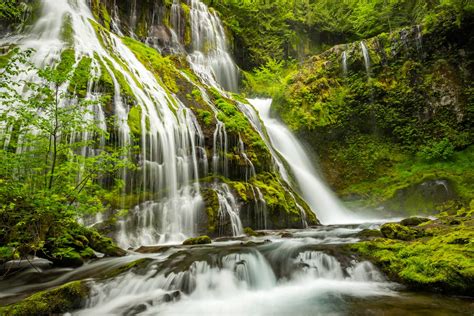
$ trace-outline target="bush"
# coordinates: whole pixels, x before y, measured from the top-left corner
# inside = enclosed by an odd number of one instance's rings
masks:
[[[440,161],[438,160],[446,161],[451,159],[454,154],[455,150],[454,145],[449,141],[450,140],[446,138],[438,142],[432,142],[425,146],[420,149],[419,156],[426,161]]]

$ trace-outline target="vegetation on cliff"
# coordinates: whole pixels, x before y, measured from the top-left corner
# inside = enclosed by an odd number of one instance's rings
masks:
[[[351,245],[350,248],[375,263],[394,280],[401,282],[415,289],[436,291],[466,295],[470,295],[473,290],[474,272],[473,268],[474,254],[474,219],[473,212],[474,204],[472,201],[470,208],[459,209],[455,214],[441,213],[438,219],[425,221],[409,226],[410,221],[406,221],[399,224],[395,223],[389,223],[382,226],[381,231],[385,238],[380,238]]]

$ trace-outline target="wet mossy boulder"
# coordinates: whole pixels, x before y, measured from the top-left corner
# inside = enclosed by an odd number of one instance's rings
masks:
[[[356,238],[357,237],[364,239],[378,238],[382,237],[382,234],[380,230],[374,229],[365,229],[356,234]]]
[[[207,236],[198,236],[200,237],[190,238],[188,239],[183,242],[183,245],[196,245],[211,244],[212,242],[211,238]]]
[[[397,223],[388,223],[381,226],[380,230],[382,234],[385,238],[403,240],[407,241],[416,239],[424,234],[420,231]]]
[[[453,226],[448,223],[454,216],[440,215],[438,219],[429,221],[415,228],[393,223],[383,225],[385,234],[402,235],[402,237],[410,236],[408,240],[381,238],[360,242],[347,247],[365,259],[374,263],[392,280],[402,283],[412,289],[471,296],[474,291],[473,247],[474,243],[474,216],[466,214],[466,210],[462,210],[454,217],[461,222],[459,226]],[[413,238],[416,233],[419,237]]]
[[[430,220],[429,218],[419,217],[410,217],[401,221],[400,224],[404,226],[417,226],[425,222],[431,221]]]
[[[0,315],[10,316],[19,315],[44,315],[61,314],[78,309],[84,306],[86,300],[90,293],[90,285],[84,281],[75,281],[63,285],[56,288],[39,292],[19,302],[0,308]]]
[[[116,246],[112,239],[103,236],[95,230],[81,226],[79,224],[71,226],[69,232],[62,232],[48,238],[43,248],[36,254],[53,262],[55,266],[70,267],[81,266],[87,260],[96,258],[96,252],[101,253],[105,256],[110,257],[118,257],[126,255],[126,251]]]

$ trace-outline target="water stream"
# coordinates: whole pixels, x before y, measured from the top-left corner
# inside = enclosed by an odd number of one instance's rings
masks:
[[[276,119],[271,117],[270,109],[272,103],[272,99],[251,99],[249,101],[258,111],[267,131],[273,146],[286,161],[294,176],[303,197],[317,215],[320,221],[324,224],[354,223],[367,220],[359,217],[346,208],[344,206],[327,186],[317,172],[310,157],[304,149],[302,145],[286,126]]]

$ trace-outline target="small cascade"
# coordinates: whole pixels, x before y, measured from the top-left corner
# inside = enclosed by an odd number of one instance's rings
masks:
[[[254,196],[255,206],[255,224],[258,229],[267,229],[267,205],[263,195],[260,189],[256,186],[251,186],[253,195]]]
[[[227,184],[222,183],[220,184],[215,184],[214,189],[217,194],[219,203],[219,209],[218,213],[219,219],[219,233],[223,236],[228,235],[227,229],[230,223],[230,230],[233,236],[240,236],[244,234],[242,224],[239,215],[239,207],[234,196],[230,190]]]
[[[347,76],[348,72],[347,58],[347,54],[346,51],[343,51],[342,55],[341,59],[342,57],[342,68],[344,76]]]
[[[422,36],[423,38],[422,32],[421,25],[416,25],[415,30],[415,40],[417,49],[419,52],[423,52],[423,41]]]
[[[280,122],[270,116],[271,99],[254,99],[249,101],[259,112],[267,131],[272,145],[287,162],[296,181],[303,197],[312,209],[317,215],[319,220],[324,224],[351,223],[362,221],[358,219],[346,209],[333,193],[325,184],[316,171],[308,155],[305,151],[303,147],[292,133]]]
[[[129,24],[130,22],[130,28],[131,32],[130,32],[132,37],[135,37],[133,30],[135,30],[137,23],[137,0],[132,0],[131,2],[130,15],[130,19]]]
[[[111,26],[111,30],[116,34],[120,36],[123,36],[123,34],[121,30],[121,23],[119,15],[119,9],[116,2],[118,0],[114,0],[112,9]]]
[[[252,162],[248,157],[245,151],[245,146],[239,134],[239,152],[241,156],[244,160],[245,162],[245,181],[247,181],[256,175],[255,167],[254,166]]]
[[[307,251],[299,254],[294,260],[294,264],[301,268],[300,270],[296,270],[296,273],[301,273],[305,277],[310,276],[314,278],[320,278],[342,280],[344,277],[344,272],[341,265],[337,259],[322,252],[312,251]]]
[[[192,43],[193,52],[190,54],[188,59],[193,70],[211,86],[219,86],[229,91],[237,91],[238,85],[238,70],[231,57],[228,51],[227,43],[223,26],[215,12],[211,12],[205,4],[198,0],[188,0],[190,7],[190,16]]]
[[[184,26],[182,25],[181,6],[179,0],[173,0],[171,7],[170,20],[172,28],[180,41],[182,40],[184,33]]]
[[[114,314],[129,315],[139,313],[146,315],[230,314],[241,315],[257,314],[262,315],[287,314],[291,313],[302,314],[312,314],[317,308],[321,309],[329,304],[330,308],[325,314],[340,304],[345,304],[343,297],[347,296],[360,297],[371,297],[393,295],[391,284],[386,282],[374,266],[367,262],[352,262],[346,267],[337,258],[320,251],[299,251],[299,247],[307,245],[307,241],[296,242],[284,241],[274,248],[272,244],[253,248],[244,247],[238,249],[234,246],[219,246],[203,260],[202,249],[189,249],[181,254],[177,253],[170,258],[166,254],[156,255],[150,264],[139,273],[128,272],[106,282],[93,283],[92,294],[85,308],[73,315],[107,315]],[[283,276],[274,271],[287,266],[290,270],[288,275]],[[182,256],[189,258],[176,266],[176,259]]]
[[[370,79],[371,71],[371,65],[370,56],[367,48],[363,40],[362,42],[361,40],[360,45],[361,49],[364,60],[364,63],[366,70],[367,75]]]

